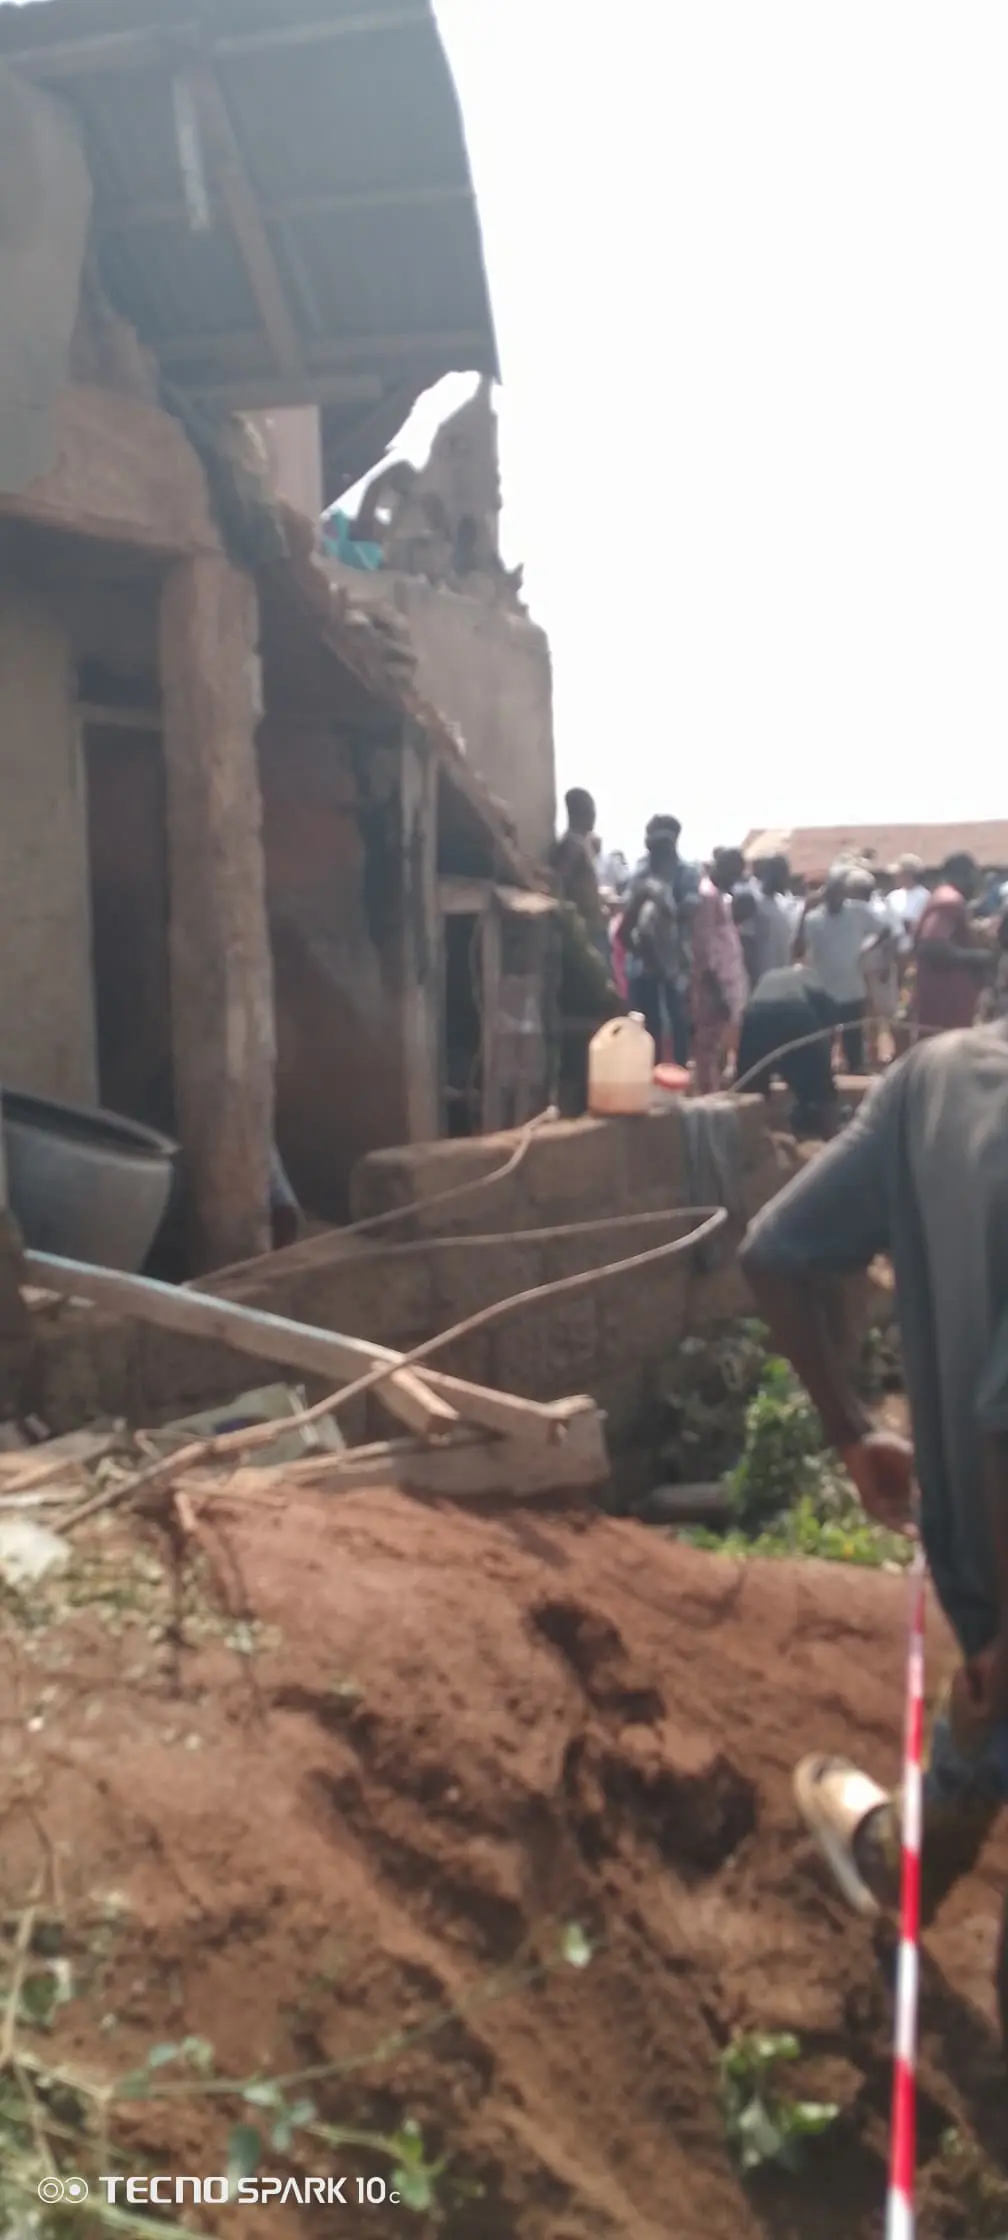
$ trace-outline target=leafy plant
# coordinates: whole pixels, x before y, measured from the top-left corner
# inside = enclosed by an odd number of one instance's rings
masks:
[[[774,2075],[781,2064],[797,2062],[801,2055],[800,2043],[793,2034],[736,2033],[720,2060],[720,2088],[727,2135],[743,2176],[772,2164],[794,2173],[801,2168],[806,2144],[831,2128],[841,2114],[837,2103],[793,2100],[779,2090]]]
[[[812,1463],[823,1451],[824,1441],[820,1421],[808,1397],[785,1361],[774,1356],[766,1361],[756,1392],[746,1408],[743,1455],[727,1482],[733,1514],[739,1525],[751,1531],[760,1527],[813,1489]]]
[[[913,1547],[905,1536],[888,1531],[867,1518],[852,1494],[839,1514],[823,1517],[819,1512],[818,1496],[814,1493],[805,1496],[755,1536],[739,1530],[718,1534],[706,1528],[685,1528],[677,1535],[690,1545],[744,1559],[752,1557],[775,1558],[807,1557],[870,1568],[903,1569],[912,1561]]]

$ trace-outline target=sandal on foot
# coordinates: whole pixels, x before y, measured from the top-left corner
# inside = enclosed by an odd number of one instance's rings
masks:
[[[860,1873],[855,1853],[855,1839],[872,1813],[891,1804],[886,1792],[845,1758],[819,1755],[804,1758],[794,1774],[794,1795],[800,1813],[847,1903],[864,1918],[876,1919],[883,1908]]]

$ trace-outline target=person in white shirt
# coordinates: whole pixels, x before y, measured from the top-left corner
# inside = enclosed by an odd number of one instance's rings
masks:
[[[864,1066],[864,1027],[866,991],[862,959],[866,944],[877,939],[885,923],[885,910],[873,896],[871,900],[850,893],[850,868],[845,865],[835,865],[826,884],[822,902],[806,911],[794,952],[806,962],[811,976],[828,999],[837,1027],[841,1030],[845,1064],[850,1074],[861,1074]]]
[[[930,891],[923,882],[924,867],[921,859],[913,855],[903,855],[893,870],[894,886],[888,897],[888,906],[893,918],[899,922],[901,952],[905,955],[911,951],[918,923],[930,899]]]
[[[788,907],[790,870],[787,860],[783,855],[767,859],[755,867],[750,886],[755,901],[751,927],[748,964],[751,984],[755,987],[765,972],[782,968],[790,963],[796,923]]]

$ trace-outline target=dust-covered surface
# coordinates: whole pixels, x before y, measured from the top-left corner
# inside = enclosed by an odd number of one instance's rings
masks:
[[[0,1751],[6,2002],[21,1980],[14,2050],[29,2063],[1,2079],[6,2230],[22,2232],[8,2196],[48,2137],[56,2165],[90,2180],[92,2203],[41,2229],[94,2233],[95,2177],[111,2170],[219,2174],[258,2130],[265,2171],[347,2175],[351,2205],[175,2209],[171,2216],[225,2235],[440,2233],[451,2240],[867,2240],[881,2231],[890,2078],[887,1944],[847,1916],[797,1832],[789,1787],[793,1760],[809,1747],[847,1748],[886,1780],[898,1771],[906,1582],[822,1565],[733,1564],[612,1520],[428,1507],[391,1492],[236,1506],[217,1500],[167,1534],[115,1522],[90,1529],[70,1574],[3,1608]],[[929,1937],[923,1988],[923,2236],[1008,2233],[1008,2185],[996,2177],[1007,2103],[989,1988],[1008,1853],[1000,1846]],[[718,2056],[736,2028],[798,2032],[797,2091],[840,2101],[844,2113],[799,2177],[761,2175],[744,2190],[731,2166],[718,2097]],[[356,2176],[391,2175],[412,2152],[415,2207],[353,2205]],[[114,2097],[104,2113],[91,2091],[146,2069],[142,2098]],[[948,1671],[951,1644],[934,1622],[928,1681]],[[20,1962],[14,1950],[38,1876],[39,1912]],[[367,2144],[332,2146],[333,2125],[364,2133]]]

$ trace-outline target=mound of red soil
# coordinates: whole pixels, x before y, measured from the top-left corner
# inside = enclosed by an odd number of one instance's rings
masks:
[[[265,1508],[215,1503],[198,1528],[238,1624],[155,1614],[131,1578],[156,1580],[159,1544],[103,1538],[99,1562],[123,1587],[93,1606],[80,1585],[64,1614],[30,1630],[8,1621],[1,1669],[2,1901],[9,1922],[23,1904],[43,1850],[55,1866],[76,1991],[44,2045],[52,2062],[110,2080],[141,2066],[156,2043],[196,2034],[213,2046],[214,2078],[165,2067],[151,2080],[168,2096],[121,2104],[111,2129],[141,2170],[221,2172],[233,2123],[263,2120],[220,2082],[280,2075],[330,2123],[387,2135],[409,2117],[446,2162],[438,2224],[401,2206],[203,2209],[204,2226],[233,2235],[442,2233],[446,2240],[867,2240],[881,2230],[888,2114],[891,1945],[846,1915],[797,1830],[789,1786],[793,1761],[809,1747],[847,1748],[887,1779],[898,1771],[906,1583],[830,1567],[732,1563],[663,1542],[632,1524],[516,1512],[480,1517],[374,1493]],[[995,2152],[1006,2106],[990,1989],[1005,1850],[956,1897],[930,1943],[924,1972],[921,2118],[926,2234],[978,2234],[936,2181],[947,2127]],[[799,2178],[763,2177],[744,2189],[732,2169],[718,2099],[717,2056],[738,2026],[801,2033],[800,2089],[842,2100],[844,2117]],[[390,2174],[388,2157],[303,2136],[263,2155],[267,2170]],[[572,1922],[592,1947],[588,1966],[568,1966],[560,1948]],[[928,1675],[938,1682],[951,1655],[936,1621]],[[78,2157],[85,2175],[109,2167],[89,2140]]]

